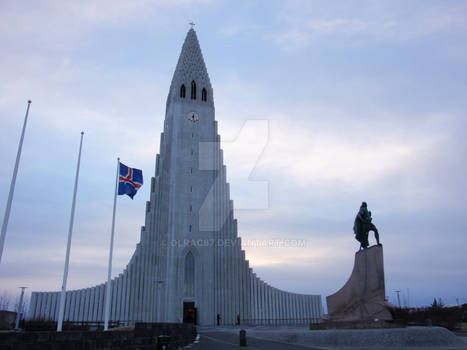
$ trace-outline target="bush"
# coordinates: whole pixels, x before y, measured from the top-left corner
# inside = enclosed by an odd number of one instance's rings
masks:
[[[426,325],[430,319],[433,326],[440,326],[450,330],[454,330],[458,328],[460,323],[465,319],[467,312],[467,304],[465,304],[461,307],[443,307],[438,305],[425,308],[394,308],[392,312],[393,319],[397,321],[398,320],[405,322],[409,325]]]

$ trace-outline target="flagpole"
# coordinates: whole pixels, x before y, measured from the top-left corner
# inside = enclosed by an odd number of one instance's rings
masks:
[[[69,225],[68,238],[67,245],[65,262],[62,287],[61,292],[60,300],[59,317],[57,325],[57,332],[62,332],[62,327],[64,315],[65,301],[66,291],[66,287],[68,272],[69,261],[71,245],[72,233],[73,228],[76,199],[80,166],[81,154],[82,149],[83,139],[84,132],[81,132],[80,146],[75,179],[73,196],[72,203],[71,213]]]
[[[17,154],[14,170],[10,186],[9,194],[6,207],[4,218],[1,230],[0,239],[0,264],[1,262],[2,256],[5,240],[8,223],[11,209],[18,169],[21,155],[26,126],[31,102],[31,100],[28,100],[28,103],[24,121]]]
[[[111,285],[111,280],[112,260],[113,250],[114,236],[115,222],[116,206],[118,186],[119,178],[120,158],[117,158],[117,168],[115,186],[113,209],[112,223],[111,230],[111,236],[109,257],[108,272],[108,277],[106,290],[105,303],[105,314],[104,327],[104,331],[108,330],[109,319],[110,309]]]

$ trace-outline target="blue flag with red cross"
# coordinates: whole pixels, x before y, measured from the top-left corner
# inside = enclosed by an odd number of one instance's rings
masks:
[[[118,195],[122,195],[126,194],[132,199],[135,194],[136,194],[138,189],[143,185],[143,179],[142,170],[134,168],[131,168],[120,162],[118,191]]]

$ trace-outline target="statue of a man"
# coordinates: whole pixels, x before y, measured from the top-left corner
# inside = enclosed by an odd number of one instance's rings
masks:
[[[355,219],[353,229],[355,234],[355,238],[361,243],[360,249],[364,249],[369,246],[368,235],[369,231],[373,231],[378,245],[380,245],[379,239],[379,235],[378,231],[376,227],[372,222],[371,211],[368,211],[366,202],[362,202],[360,209]]]

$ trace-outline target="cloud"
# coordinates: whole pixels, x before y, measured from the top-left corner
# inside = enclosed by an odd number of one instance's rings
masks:
[[[293,50],[305,47],[316,41],[340,39],[351,45],[368,41],[388,41],[397,42],[411,40],[440,32],[450,32],[467,28],[467,19],[465,15],[465,4],[441,2],[437,4],[415,3],[401,5],[399,1],[390,2],[354,1],[337,4],[321,1],[286,1],[277,22],[282,24],[279,32],[270,37],[285,50]]]

